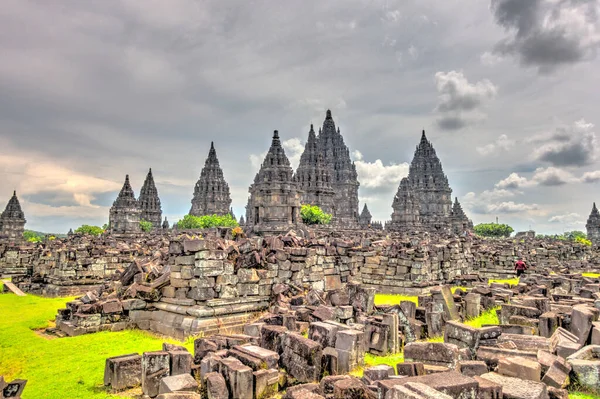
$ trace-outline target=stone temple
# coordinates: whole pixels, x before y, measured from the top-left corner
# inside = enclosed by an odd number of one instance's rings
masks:
[[[13,239],[22,238],[26,221],[26,220],[15,191],[9,201],[5,209],[0,216],[0,235]]]
[[[369,227],[370,224],[371,226],[372,216],[368,209],[367,204],[364,204],[363,210],[362,211],[359,217],[359,224],[361,228],[365,228]]]
[[[591,241],[594,246],[598,246],[600,243],[600,213],[597,208],[595,202],[593,204],[592,210],[589,216],[586,224],[587,238]]]
[[[335,193],[332,187],[331,175],[330,170],[326,167],[322,153],[319,150],[317,138],[312,124],[311,126],[306,145],[295,174],[295,179],[299,184],[300,189],[303,191],[301,201],[302,204],[306,204],[319,206],[325,212],[331,214],[335,214]]]
[[[296,180],[290,163],[281,144],[277,129],[275,130],[270,148],[253,183],[249,188],[250,195],[246,209],[246,226],[252,226],[253,232],[269,233],[284,232],[297,226],[300,221],[301,191]]]
[[[140,219],[148,221],[152,223],[154,229],[160,229],[162,226],[162,216],[161,203],[159,198],[157,189],[155,185],[151,169],[150,169],[140,192],[139,200],[138,201],[141,211]]]
[[[231,199],[229,186],[225,180],[213,143],[211,141],[211,146],[204,167],[201,172],[199,179],[195,185],[191,208],[189,214],[196,216],[213,215],[211,214],[224,215],[230,213]]]
[[[391,222],[387,224],[386,228],[398,231],[412,231],[417,230],[450,233],[454,230],[467,229],[473,224],[466,217],[457,199],[453,207],[451,196],[452,191],[435,150],[423,131],[420,142],[416,149],[409,171],[408,177],[402,179],[392,205],[393,210]]]
[[[339,128],[336,129],[335,123],[332,117],[331,111],[327,110],[322,129],[319,133],[318,140],[318,145],[319,151],[322,155],[326,166],[329,170],[331,176],[332,186],[335,194],[334,199],[334,224],[347,228],[356,228],[358,224],[359,209],[358,192],[359,185],[357,172],[354,164],[351,160],[349,151],[340,132]]]
[[[110,210],[109,217],[109,228],[111,232],[116,233],[140,232],[140,227],[139,223],[141,218],[141,210],[129,181],[129,175],[126,175],[124,184],[117,198],[114,202]]]

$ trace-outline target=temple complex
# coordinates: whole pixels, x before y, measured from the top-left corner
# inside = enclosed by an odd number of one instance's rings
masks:
[[[367,204],[365,203],[362,211],[359,217],[359,224],[361,228],[367,228],[371,225],[372,217],[371,213],[368,209]]]
[[[402,179],[392,205],[393,210],[392,220],[388,225],[391,230],[411,230],[420,229],[432,232],[451,232],[453,226],[452,221],[452,203],[451,196],[452,192],[446,176],[443,171],[441,163],[432,145],[427,139],[424,130],[420,141],[409,169],[409,174],[407,178]]]
[[[195,185],[191,208],[189,214],[196,216],[213,215],[211,214],[224,215],[231,212],[231,201],[229,186],[225,180],[214,146],[212,141],[211,146],[204,167],[201,172],[199,179]]]
[[[316,205],[321,208],[324,212],[335,215],[335,204],[334,200],[335,194],[332,187],[330,170],[325,165],[323,156],[319,151],[317,138],[312,123],[307,142],[295,174],[295,179],[298,183],[301,190],[303,191],[301,201],[302,204]]]
[[[600,213],[597,208],[595,202],[593,204],[592,210],[589,216],[586,224],[587,238],[591,241],[594,246],[600,245]]]
[[[109,231],[116,233],[140,232],[140,224],[141,210],[129,181],[129,175],[126,175],[124,184],[117,198],[114,202],[110,210],[109,217]]]
[[[18,199],[15,190],[5,209],[0,216],[0,235],[13,239],[22,238],[26,221]]]
[[[141,210],[141,214],[140,219],[148,221],[152,223],[154,229],[160,229],[162,226],[162,214],[161,203],[158,194],[157,188],[156,188],[151,169],[150,169],[141,190],[138,202]]]
[[[277,129],[275,130],[270,148],[259,171],[256,175],[253,183],[249,188],[250,195],[246,209],[246,226],[252,226],[253,232],[272,233],[285,231],[295,227],[300,222],[301,192],[299,185],[295,179],[290,163],[281,144]]]
[[[318,140],[319,151],[322,155],[326,166],[329,170],[331,177],[332,187],[334,191],[334,224],[343,227],[350,228],[357,227],[358,223],[358,192],[359,184],[355,164],[351,161],[349,151],[340,132],[339,128],[336,129],[335,123],[332,117],[331,111],[327,110],[322,129],[319,133]]]

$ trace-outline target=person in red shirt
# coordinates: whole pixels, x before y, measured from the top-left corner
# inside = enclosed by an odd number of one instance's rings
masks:
[[[518,259],[515,263],[515,269],[517,273],[517,277],[520,277],[525,271],[527,269],[527,265],[525,263],[522,258],[518,258]]]

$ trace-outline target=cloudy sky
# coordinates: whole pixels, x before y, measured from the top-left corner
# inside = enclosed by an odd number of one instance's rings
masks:
[[[166,216],[173,222],[189,211],[193,188],[213,140],[232,193],[235,214],[242,215],[250,184],[269,145],[273,129],[278,129],[292,163],[297,164],[311,123],[320,126],[329,107],[358,166],[361,207],[366,200],[375,220],[389,220],[392,200],[401,178],[405,176],[422,129],[426,130],[442,162],[454,193],[475,223],[493,221],[496,217],[519,230],[530,228],[547,233],[583,228],[593,201],[600,201],[600,161],[598,154],[600,88],[600,0],[335,0],[321,1],[227,0],[183,0],[63,1],[3,0],[0,14],[0,200],[5,203],[16,188],[31,229],[62,233],[81,224],[106,224],[110,207],[128,173],[138,194],[148,168],[152,168]]]

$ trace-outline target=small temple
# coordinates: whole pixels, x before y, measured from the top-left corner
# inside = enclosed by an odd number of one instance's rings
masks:
[[[0,235],[12,239],[21,239],[23,236],[24,228],[26,221],[25,217],[15,191],[14,192],[5,209],[0,216]]]
[[[157,188],[156,188],[151,169],[150,169],[142,187],[138,201],[141,211],[140,219],[151,222],[154,229],[160,229],[162,226],[162,215],[161,202],[159,198]]]
[[[109,213],[109,230],[114,233],[121,233],[140,232],[141,209],[129,181],[129,175],[126,175],[124,184],[116,200],[114,201]]]
[[[587,238],[591,241],[594,246],[600,246],[600,213],[597,208],[595,202],[593,204],[592,210],[587,220],[586,224]]]
[[[362,211],[359,217],[359,224],[361,228],[367,228],[371,225],[372,217],[371,213],[368,209],[367,204],[365,203]]]
[[[253,183],[249,188],[250,195],[246,209],[246,226],[251,227],[254,232],[263,233],[273,233],[284,232],[297,226],[301,221],[300,215],[301,201],[301,191],[298,183],[294,178],[293,170],[281,144],[278,132],[275,129],[271,145],[259,171],[256,175]]]
[[[233,214],[231,207],[232,200],[231,199],[229,186],[225,180],[224,175],[219,163],[213,141],[211,144],[209,153],[202,170],[199,179],[195,185],[191,208],[189,214],[195,216],[214,215],[212,214],[223,215],[230,213]]]

